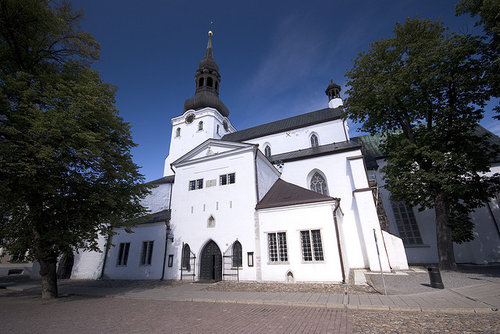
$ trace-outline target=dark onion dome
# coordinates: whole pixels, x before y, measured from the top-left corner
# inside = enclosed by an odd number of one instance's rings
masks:
[[[227,107],[223,103],[218,96],[212,93],[205,91],[203,91],[198,93],[193,97],[185,101],[184,106],[184,111],[191,110],[189,109],[198,110],[206,107],[210,107],[218,110],[221,115],[225,117],[229,116],[229,111]]]
[[[228,109],[219,98],[219,89],[221,77],[218,71],[218,67],[213,57],[212,38],[212,32],[209,30],[209,37],[204,59],[199,64],[195,77],[196,90],[195,91],[195,96],[186,100],[184,106],[184,112],[191,109],[198,110],[207,107],[211,107],[217,109],[221,115],[226,117],[230,114]]]

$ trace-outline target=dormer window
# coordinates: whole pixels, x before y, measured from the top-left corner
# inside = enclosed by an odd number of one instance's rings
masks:
[[[203,121],[200,121],[198,124],[198,131],[204,130],[203,129]]]

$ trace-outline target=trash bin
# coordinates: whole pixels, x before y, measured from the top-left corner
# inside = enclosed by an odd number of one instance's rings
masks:
[[[437,266],[431,266],[427,268],[430,280],[431,287],[440,289],[444,289],[444,284],[443,284],[439,269]]]

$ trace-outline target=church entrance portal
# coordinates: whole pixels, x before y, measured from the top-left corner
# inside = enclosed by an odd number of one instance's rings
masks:
[[[201,253],[200,274],[200,280],[213,280],[218,281],[222,280],[222,256],[221,252],[219,248],[215,242],[211,240],[210,242],[206,244]]]

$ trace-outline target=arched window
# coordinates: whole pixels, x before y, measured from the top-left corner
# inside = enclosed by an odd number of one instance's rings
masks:
[[[207,227],[211,228],[215,227],[215,218],[211,215],[208,219],[207,223]]]
[[[310,138],[311,143],[311,147],[317,147],[319,145],[318,140],[318,138],[316,134],[312,134]]]
[[[198,86],[201,87],[202,87],[204,83],[204,79],[202,76],[199,80],[199,82]]]
[[[184,244],[182,252],[182,258],[181,263],[182,269],[189,271],[191,270],[190,265],[191,253],[189,245],[187,243],[185,244]]]
[[[180,127],[179,129],[178,127],[176,130],[176,137],[180,137],[181,131]]]
[[[199,131],[203,130],[203,121],[200,121],[198,124],[198,129]]]
[[[210,77],[208,77],[207,80],[207,86],[212,87],[213,85],[213,79]]]
[[[241,243],[237,240],[233,243],[232,250],[232,267],[242,267],[242,248]]]
[[[311,179],[310,186],[311,190],[322,194],[328,196],[328,191],[326,181],[324,177],[319,173],[315,172]]]
[[[267,157],[271,157],[271,149],[269,145],[266,145],[264,152],[265,150],[265,156]]]

